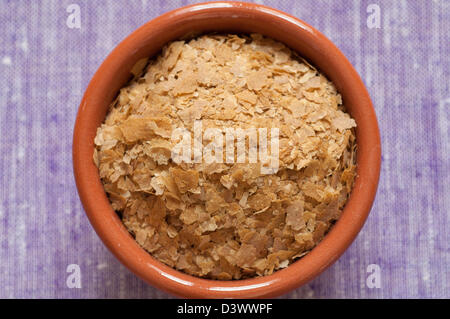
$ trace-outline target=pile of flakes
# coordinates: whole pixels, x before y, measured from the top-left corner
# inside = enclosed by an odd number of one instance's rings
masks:
[[[356,172],[355,122],[345,111],[340,96],[330,81],[284,45],[257,34],[250,35],[204,35],[188,41],[175,41],[166,46],[155,60],[139,62],[132,71],[134,79],[122,89],[112,105],[105,121],[98,129],[95,141],[94,161],[99,169],[102,182],[114,209],[139,245],[161,262],[189,274],[210,279],[229,280],[270,274],[308,253],[323,237],[340,215],[351,190]],[[234,164],[220,163],[175,163],[171,158],[172,141],[171,134],[175,128],[185,127],[192,132],[194,120],[202,120],[204,130],[209,127],[226,128],[279,127],[279,169],[276,174],[262,175],[259,164],[243,163]]]

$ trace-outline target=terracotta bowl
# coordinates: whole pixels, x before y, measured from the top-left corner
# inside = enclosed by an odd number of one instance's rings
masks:
[[[74,131],[73,150],[74,173],[79,194],[87,215],[96,232],[109,249],[125,266],[148,283],[174,295],[193,298],[249,298],[278,296],[304,284],[318,275],[339,258],[355,238],[366,220],[375,196],[379,177],[381,152],[379,132],[375,113],[368,93],[356,71],[342,53],[326,37],[306,23],[290,15],[268,7],[249,3],[229,2],[215,2],[192,5],[169,12],[145,24],[130,35],[116,47],[106,59],[95,74],[86,90],[78,112]],[[340,219],[320,243],[309,254],[287,267],[269,276],[233,281],[219,281],[202,279],[182,273],[165,265],[153,258],[136,243],[111,207],[100,180],[98,171],[93,162],[94,138],[97,127],[104,121],[108,107],[120,89],[130,79],[130,70],[139,59],[156,55],[166,43],[187,35],[214,31],[237,33],[260,33],[284,43],[304,57],[328,76],[342,94],[345,105],[357,124],[356,134],[358,147],[357,160],[357,176],[353,190]]]

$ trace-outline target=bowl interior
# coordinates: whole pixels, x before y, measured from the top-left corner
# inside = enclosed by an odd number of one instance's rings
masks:
[[[232,3],[227,2],[194,5],[170,12],[151,21],[134,32],[115,48],[99,68],[88,86],[78,112],[75,128],[73,149],[74,171],[78,190],[85,210],[94,228],[107,247],[132,271],[149,283],[173,294],[192,297],[267,297],[279,295],[303,284],[316,276],[338,258],[352,242],[361,228],[369,212],[376,192],[380,166],[380,141],[376,117],[368,94],[357,73],[339,50],[320,33],[305,23],[289,15],[268,7],[245,3]],[[357,159],[357,176],[352,193],[340,219],[318,246],[307,255],[286,268],[268,276],[235,281],[216,281],[197,278],[177,271],[155,260],[136,243],[111,207],[102,186],[97,169],[92,160],[96,130],[104,120],[110,104],[120,89],[130,79],[130,71],[139,59],[155,56],[165,44],[173,40],[208,32],[259,33],[284,43],[319,69],[335,84],[342,97],[348,111],[357,122],[356,136],[358,148]]]

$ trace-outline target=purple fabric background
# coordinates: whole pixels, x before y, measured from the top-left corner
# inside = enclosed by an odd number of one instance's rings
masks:
[[[78,197],[72,173],[71,150],[74,120],[81,97],[91,77],[107,54],[125,37],[137,27],[162,13],[189,3],[190,1],[2,1],[0,5],[0,274],[0,297],[67,298],[165,298],[169,295],[145,284],[120,264],[102,244],[87,220]],[[362,232],[340,260],[310,283],[284,296],[288,298],[377,298],[450,297],[449,247],[450,171],[449,157],[450,145],[450,1],[344,1],[290,0],[286,1],[258,1],[297,16],[321,31],[339,47],[354,65],[370,91],[378,117],[382,136],[383,160],[380,184],[372,212]],[[81,268],[82,289],[69,289],[66,285],[66,266],[77,263]],[[378,264],[381,269],[381,289],[369,289],[365,284],[368,264]],[[72,2],[81,6],[81,29],[68,29],[66,8]],[[366,8],[371,2],[381,7],[381,29],[368,29]]]

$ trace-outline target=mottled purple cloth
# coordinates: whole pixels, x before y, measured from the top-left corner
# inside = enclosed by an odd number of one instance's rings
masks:
[[[103,245],[88,222],[78,197],[73,177],[71,152],[73,128],[77,110],[85,88],[102,61],[118,43],[139,26],[162,13],[190,3],[190,1],[2,1],[0,5],[0,230],[0,297],[9,298],[125,298],[165,298],[169,295],[144,283],[119,263]],[[340,48],[359,72],[373,99],[381,130],[383,156],[381,178],[376,200],[365,227],[352,245],[338,261],[312,282],[282,297],[289,298],[450,298],[449,212],[450,208],[450,123],[450,1],[344,1],[290,0],[286,1],[258,1],[303,19],[322,32]],[[68,264],[79,264],[81,271],[81,289],[69,288],[66,283]],[[81,8],[81,29],[67,27],[67,7],[74,2]],[[379,264],[381,275],[381,288],[369,288],[366,283],[369,264]],[[372,11],[370,4],[379,5],[381,21],[380,28],[368,28],[367,20]]]

